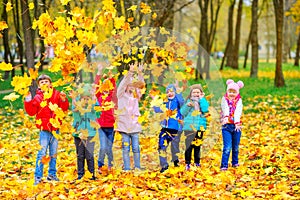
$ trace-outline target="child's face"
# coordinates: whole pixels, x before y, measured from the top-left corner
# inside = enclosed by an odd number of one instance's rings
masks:
[[[81,98],[82,103],[83,101],[83,105],[86,105],[84,106],[88,105],[89,101],[91,98],[88,96],[84,96],[82,97]]]
[[[40,80],[38,83],[38,87],[43,90],[43,88],[46,89],[46,88],[50,88],[51,84],[50,80],[48,79],[42,79],[44,80]]]
[[[175,96],[175,92],[172,88],[168,90],[167,91],[167,95],[169,99],[173,99]]]
[[[232,89],[230,89],[227,91],[229,99],[231,99],[231,100],[235,98],[238,94],[236,90]]]
[[[201,96],[202,92],[200,89],[193,89],[191,93],[191,97],[198,98]]]

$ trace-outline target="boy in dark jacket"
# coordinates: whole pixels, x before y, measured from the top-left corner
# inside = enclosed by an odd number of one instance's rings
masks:
[[[53,88],[51,78],[48,76],[43,74],[38,77],[38,88],[34,97],[30,93],[25,97],[24,106],[27,113],[31,116],[36,116],[36,125],[39,130],[40,128],[39,139],[39,143],[42,148],[38,152],[36,160],[35,176],[35,180],[34,184],[37,185],[41,180],[43,176],[43,170],[44,164],[41,160],[46,156],[47,150],[49,147],[50,160],[47,180],[53,180],[58,181],[56,174],[56,161],[58,144],[58,140],[54,137],[53,132],[59,133],[57,126],[52,124],[51,120],[60,122],[60,119],[57,118],[54,111],[50,109],[50,104],[57,104],[58,108],[65,112],[68,110],[69,104],[68,100],[64,92],[60,92]]]

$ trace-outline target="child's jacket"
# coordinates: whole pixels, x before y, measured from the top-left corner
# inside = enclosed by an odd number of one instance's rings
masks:
[[[204,114],[208,112],[209,103],[204,97],[199,100],[200,114],[196,114],[198,113],[193,111],[195,111],[194,106],[187,106],[188,103],[192,101],[189,98],[186,102],[182,107],[180,111],[184,118],[184,121],[183,130],[188,131],[193,131],[194,129],[199,130],[200,130],[200,127],[203,126],[205,130],[207,126],[207,121]]]
[[[139,99],[140,99],[142,95],[140,89],[136,88],[135,90],[136,96],[127,92],[126,91],[128,85],[132,82],[133,74],[132,72],[128,72],[120,83],[117,90],[118,105],[118,109],[116,119],[116,126],[115,130],[120,131],[118,132],[132,133],[141,132],[142,130],[141,124],[138,121],[138,117],[141,115],[139,111]],[[143,77],[139,76],[139,81],[144,81]]]
[[[176,109],[176,114],[168,117],[168,118],[162,121],[161,124],[163,128],[175,129],[176,130],[181,130],[182,128],[181,124],[179,124],[178,120],[182,120],[182,116],[180,112],[180,109],[184,101],[183,97],[181,93],[177,94],[177,92],[175,96],[173,99],[168,99],[168,101],[164,103],[169,111],[175,111]],[[154,110],[156,113],[163,112],[159,107],[154,107]]]
[[[82,114],[78,111],[75,111],[75,107],[76,106],[72,105],[73,115],[73,126],[76,130],[76,133],[73,133],[73,136],[78,137],[79,137],[79,134],[80,130],[84,130],[88,131],[88,136],[92,136],[92,137],[96,135],[96,131],[98,131],[93,127],[91,126],[91,122],[96,122],[96,114],[94,109],[94,105],[92,105],[91,110],[90,112],[85,112],[87,113]]]
[[[115,104],[115,106],[113,109],[112,107],[107,110],[105,110],[101,111],[101,114],[99,118],[97,118],[97,122],[99,123],[101,127],[114,127],[115,119],[114,115],[114,111],[117,107],[117,103],[116,90],[116,82],[114,78],[111,78],[106,80],[106,81],[110,81],[113,86],[113,87],[107,94],[101,93],[103,92],[96,91],[96,96],[99,103],[100,107],[104,108],[106,104],[110,104],[111,102]],[[98,84],[99,84],[100,77],[98,74],[95,79],[95,83]]]
[[[228,120],[230,124],[242,123],[241,122],[241,118],[243,106],[242,101],[240,94],[238,94],[234,100],[230,100],[228,97],[227,93],[222,97],[221,104],[221,117],[223,118],[228,117]]]
[[[41,130],[52,132],[53,131],[55,131],[59,128],[55,128],[50,122],[51,117],[52,118],[54,119],[55,118],[55,114],[49,107],[49,103],[56,104],[64,111],[67,111],[69,106],[69,102],[67,98],[64,102],[63,102],[60,97],[60,92],[53,88],[53,92],[51,97],[50,98],[45,100],[47,102],[46,106],[42,107],[40,102],[44,101],[44,95],[42,91],[43,90],[37,89],[37,90],[36,94],[32,100],[28,101],[24,100],[24,106],[27,113],[31,116],[36,116],[36,122],[42,122],[40,123],[36,123],[36,127]]]

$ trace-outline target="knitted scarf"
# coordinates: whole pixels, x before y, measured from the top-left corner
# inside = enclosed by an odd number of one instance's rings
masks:
[[[229,109],[229,119],[228,117],[229,123],[235,124],[234,123],[234,113],[236,109],[237,103],[241,97],[239,93],[235,98],[236,99],[230,100],[229,98],[227,93],[226,92],[225,96],[224,96],[227,102]]]
[[[190,101],[191,99],[194,104],[194,108],[196,111],[200,111],[199,100],[199,98],[197,97],[192,97],[191,96]]]

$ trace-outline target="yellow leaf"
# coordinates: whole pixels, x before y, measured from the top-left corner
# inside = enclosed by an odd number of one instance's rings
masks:
[[[126,10],[130,10],[135,11],[137,9],[137,5],[132,5],[131,7]]]
[[[47,105],[47,101],[42,101],[40,104],[41,107],[43,108]]]
[[[41,125],[42,124],[42,120],[41,119],[37,119],[39,120],[35,120],[37,121],[35,122],[37,125]]]
[[[6,5],[6,12],[8,12],[13,9],[11,2],[8,2]]]
[[[60,0],[61,4],[65,6],[66,5],[72,0]]]
[[[140,25],[141,27],[145,25],[147,23],[145,22],[147,21],[143,20]]]
[[[14,91],[13,93],[10,93],[10,94],[3,97],[3,100],[7,100],[14,101],[18,98],[20,97],[20,95],[16,95]]]
[[[0,70],[5,71],[11,71],[13,68],[11,63],[9,63],[1,62],[0,65]]]
[[[30,4],[28,6],[30,10],[34,9],[34,3],[30,2],[32,3],[28,3]]]

